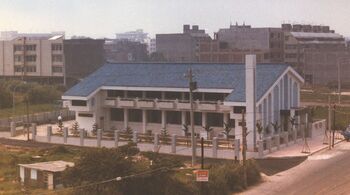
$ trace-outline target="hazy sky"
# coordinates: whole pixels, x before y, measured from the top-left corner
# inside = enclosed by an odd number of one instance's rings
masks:
[[[182,32],[182,24],[197,24],[211,35],[220,28],[228,27],[231,22],[245,23],[258,27],[279,27],[282,22],[319,24],[328,25],[337,32],[346,36],[350,36],[350,0],[123,0],[10,0],[0,0],[0,31],[13,30],[17,30],[21,32],[39,32],[66,31],[66,36],[77,35],[82,35],[96,38],[105,37],[114,38],[114,33],[134,30],[138,28],[142,28],[152,36],[157,33]]]

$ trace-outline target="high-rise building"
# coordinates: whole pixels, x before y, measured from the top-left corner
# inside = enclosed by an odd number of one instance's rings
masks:
[[[211,40],[211,37],[205,33],[205,30],[199,29],[199,25],[193,25],[192,28],[188,25],[183,25],[183,33],[163,34],[156,34],[156,51],[164,56],[165,59],[170,62],[197,62],[199,58],[197,54],[199,47],[199,42],[206,40]]]

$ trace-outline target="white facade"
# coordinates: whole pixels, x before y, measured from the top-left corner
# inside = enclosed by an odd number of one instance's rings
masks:
[[[64,35],[58,35],[51,37],[40,37],[34,36],[24,37],[18,37],[11,40],[0,41],[0,76],[15,76],[44,77],[64,77],[64,64],[63,43]]]
[[[128,127],[141,133],[146,133],[149,129],[154,133],[166,128],[170,134],[184,135],[182,128],[183,124],[190,124],[189,118],[190,104],[188,100],[188,88],[182,88],[130,87],[117,86],[102,86],[86,97],[68,96],[62,96],[70,110],[76,111],[76,119],[80,127],[90,131],[95,123],[100,128],[104,130],[124,130]],[[203,126],[210,125],[214,130],[210,136],[222,136],[224,124],[231,124],[233,128],[230,134],[241,140],[242,130],[242,108],[246,111],[245,115],[248,132],[248,148],[253,148],[259,136],[255,129],[258,122],[270,130],[265,132],[261,136],[265,137],[281,133],[279,132],[273,132],[272,123],[277,123],[283,126],[284,122],[294,116],[294,110],[298,108],[300,104],[300,86],[304,81],[292,68],[288,67],[270,87],[262,97],[256,100],[255,74],[256,60],[254,55],[248,55],[246,62],[246,102],[228,102],[224,99],[235,89],[198,89],[194,98],[195,124],[195,130],[196,134],[206,133]],[[288,115],[283,114],[286,110]],[[281,127],[285,129],[290,127]]]

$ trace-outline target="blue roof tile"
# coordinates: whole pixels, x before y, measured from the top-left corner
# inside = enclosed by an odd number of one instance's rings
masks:
[[[235,102],[245,102],[245,64],[201,64],[197,63],[193,64],[167,63],[137,63],[133,64],[127,63],[118,63],[114,64],[108,63],[87,77],[82,81],[65,92],[64,96],[79,96],[86,97],[98,88],[102,86],[115,86],[138,87],[153,87],[184,88],[188,87],[188,82],[184,75],[191,66],[194,74],[194,80],[197,81],[198,88],[206,88],[235,89],[226,99],[226,101]],[[270,87],[286,69],[289,65],[281,64],[258,64],[256,74],[257,72],[257,100],[259,100]]]

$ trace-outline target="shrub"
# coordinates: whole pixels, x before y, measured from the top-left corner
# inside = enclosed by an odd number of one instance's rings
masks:
[[[8,108],[12,106],[12,95],[10,91],[4,87],[2,86],[0,86],[0,109],[3,108]]]

